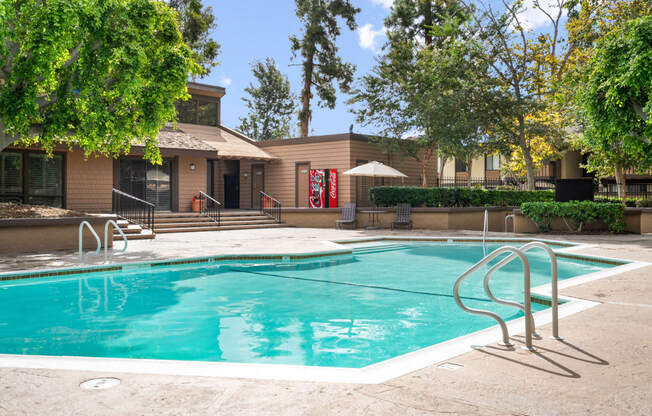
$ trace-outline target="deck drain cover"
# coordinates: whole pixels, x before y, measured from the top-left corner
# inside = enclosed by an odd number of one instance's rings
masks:
[[[106,378],[97,378],[88,380],[81,383],[80,386],[82,389],[91,390],[97,390],[108,389],[116,386],[121,383],[120,379],[110,377]]]
[[[458,364],[452,363],[444,363],[438,366],[438,367],[443,369],[450,370],[457,370],[461,368],[463,368],[463,366]]]

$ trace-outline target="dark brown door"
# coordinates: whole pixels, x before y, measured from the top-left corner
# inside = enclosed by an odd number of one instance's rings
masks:
[[[260,192],[264,191],[264,165],[252,165],[252,207],[260,209]]]
[[[309,175],[310,163],[302,163],[296,165],[296,207],[309,207]]]
[[[224,207],[228,209],[235,209],[239,208],[240,195],[239,184],[239,175],[224,175]]]

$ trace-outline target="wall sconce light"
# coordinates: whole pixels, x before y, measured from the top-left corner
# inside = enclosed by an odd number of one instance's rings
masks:
[[[190,163],[189,165],[189,169],[192,171],[194,171],[196,169],[196,165],[194,163]]]
[[[248,177],[248,172],[243,172],[243,175],[245,178]]]

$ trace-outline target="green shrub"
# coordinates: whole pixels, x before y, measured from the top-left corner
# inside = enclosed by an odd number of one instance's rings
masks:
[[[557,218],[562,218],[571,231],[581,231],[583,225],[601,220],[606,223],[610,231],[619,233],[624,232],[625,226],[625,206],[619,203],[607,202],[579,201],[571,201],[567,202],[526,202],[520,205],[522,214],[536,223],[539,230],[543,232],[551,231],[551,222]]]
[[[554,191],[550,190],[542,191],[526,191],[492,190],[465,188],[431,188],[409,187],[375,187],[370,189],[370,198],[379,206],[393,206],[399,203],[408,203],[412,206],[443,207],[472,207],[495,206],[519,206],[525,202],[554,201]]]
[[[645,198],[626,198],[625,201],[625,206],[630,207],[652,207],[652,198],[643,199]],[[594,202],[620,203],[622,203],[622,199],[615,197],[604,197],[602,198],[596,198]]]

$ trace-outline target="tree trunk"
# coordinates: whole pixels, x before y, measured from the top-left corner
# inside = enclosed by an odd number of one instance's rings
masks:
[[[524,117],[520,116],[518,119],[519,125],[519,147],[521,148],[526,168],[527,186],[527,190],[534,191],[536,188],[534,172],[534,165],[529,146],[527,144],[525,134],[525,122]]]
[[[438,174],[438,186],[441,186],[441,184],[443,180],[444,168],[447,161],[447,158],[443,157],[441,159],[441,165]]]
[[[618,165],[615,168],[615,177],[617,185],[618,194],[618,198],[622,199],[623,204],[625,203],[626,195],[626,176],[624,168]]]
[[[467,186],[470,187],[472,186],[472,171],[473,159],[472,157],[468,157],[466,165],[467,165],[467,173],[468,171],[467,180]]]
[[[313,73],[313,67],[312,56],[304,62],[304,86],[302,92],[302,110],[299,115],[301,127],[301,137],[307,137],[309,134],[309,126],[311,119],[310,103],[312,96],[311,90]]]
[[[427,160],[421,160],[419,161],[421,168],[422,183],[421,184],[422,188],[426,188],[427,186]]]
[[[424,15],[424,20],[423,24],[424,30],[424,37],[426,46],[430,47],[432,43],[432,36],[430,35],[430,31],[429,27],[431,27],[433,23],[432,3],[429,1],[424,2],[427,3],[426,8]]]

